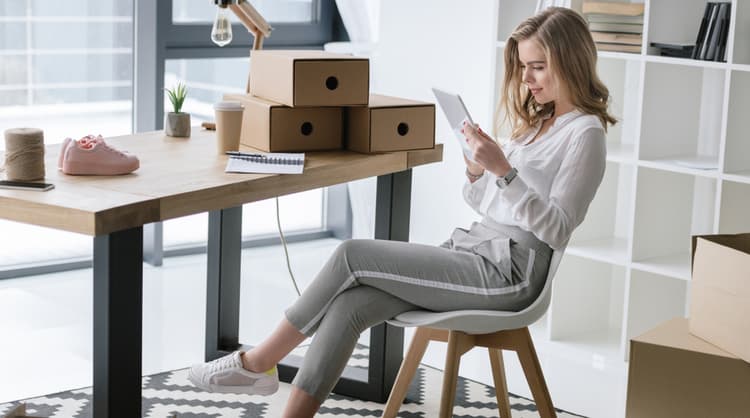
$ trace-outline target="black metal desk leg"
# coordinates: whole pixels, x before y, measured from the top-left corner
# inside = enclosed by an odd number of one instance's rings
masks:
[[[142,332],[143,252],[143,233],[142,226],[105,235],[95,236],[94,244],[93,320],[94,324],[93,345],[94,374],[93,383],[93,417],[141,417]]]
[[[205,360],[209,361],[219,357],[225,352],[235,350],[239,345],[240,274],[241,262],[242,206],[209,212],[207,274],[207,300]]]
[[[375,238],[402,241],[409,241],[409,235],[412,171],[408,170],[378,177],[377,187],[375,233]],[[384,324],[371,328],[368,385],[372,391],[372,399],[384,403],[388,398],[403,358],[404,333],[402,328]]]

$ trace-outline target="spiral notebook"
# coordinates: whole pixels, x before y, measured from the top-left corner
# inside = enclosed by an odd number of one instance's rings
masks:
[[[239,173],[285,174],[299,174],[303,173],[305,153],[249,153],[231,152],[224,172]]]

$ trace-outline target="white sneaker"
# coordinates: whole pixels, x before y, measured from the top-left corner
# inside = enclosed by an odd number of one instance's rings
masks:
[[[279,386],[278,372],[276,367],[264,373],[257,373],[246,370],[242,367],[242,362],[239,350],[228,355],[209,362],[192,366],[188,377],[189,381],[199,388],[211,392],[257,395],[270,395],[276,392]]]

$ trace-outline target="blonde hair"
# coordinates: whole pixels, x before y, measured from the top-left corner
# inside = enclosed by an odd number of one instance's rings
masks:
[[[597,51],[585,20],[576,12],[568,8],[550,7],[521,22],[506,42],[504,57],[505,69],[502,92],[495,115],[495,129],[497,133],[502,125],[508,124],[511,129],[511,138],[515,139],[527,132],[545,117],[554,113],[554,102],[539,104],[523,82],[521,64],[518,53],[518,42],[530,39],[538,43],[545,55],[548,67],[560,88],[567,92],[574,107],[585,113],[597,116],[606,130],[607,124],[614,125],[617,121],[608,111],[609,91],[600,79],[596,71]]]

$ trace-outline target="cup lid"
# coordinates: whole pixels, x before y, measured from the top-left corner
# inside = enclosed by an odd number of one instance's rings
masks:
[[[214,104],[214,110],[233,111],[240,111],[244,109],[241,103],[237,101],[222,101]]]

